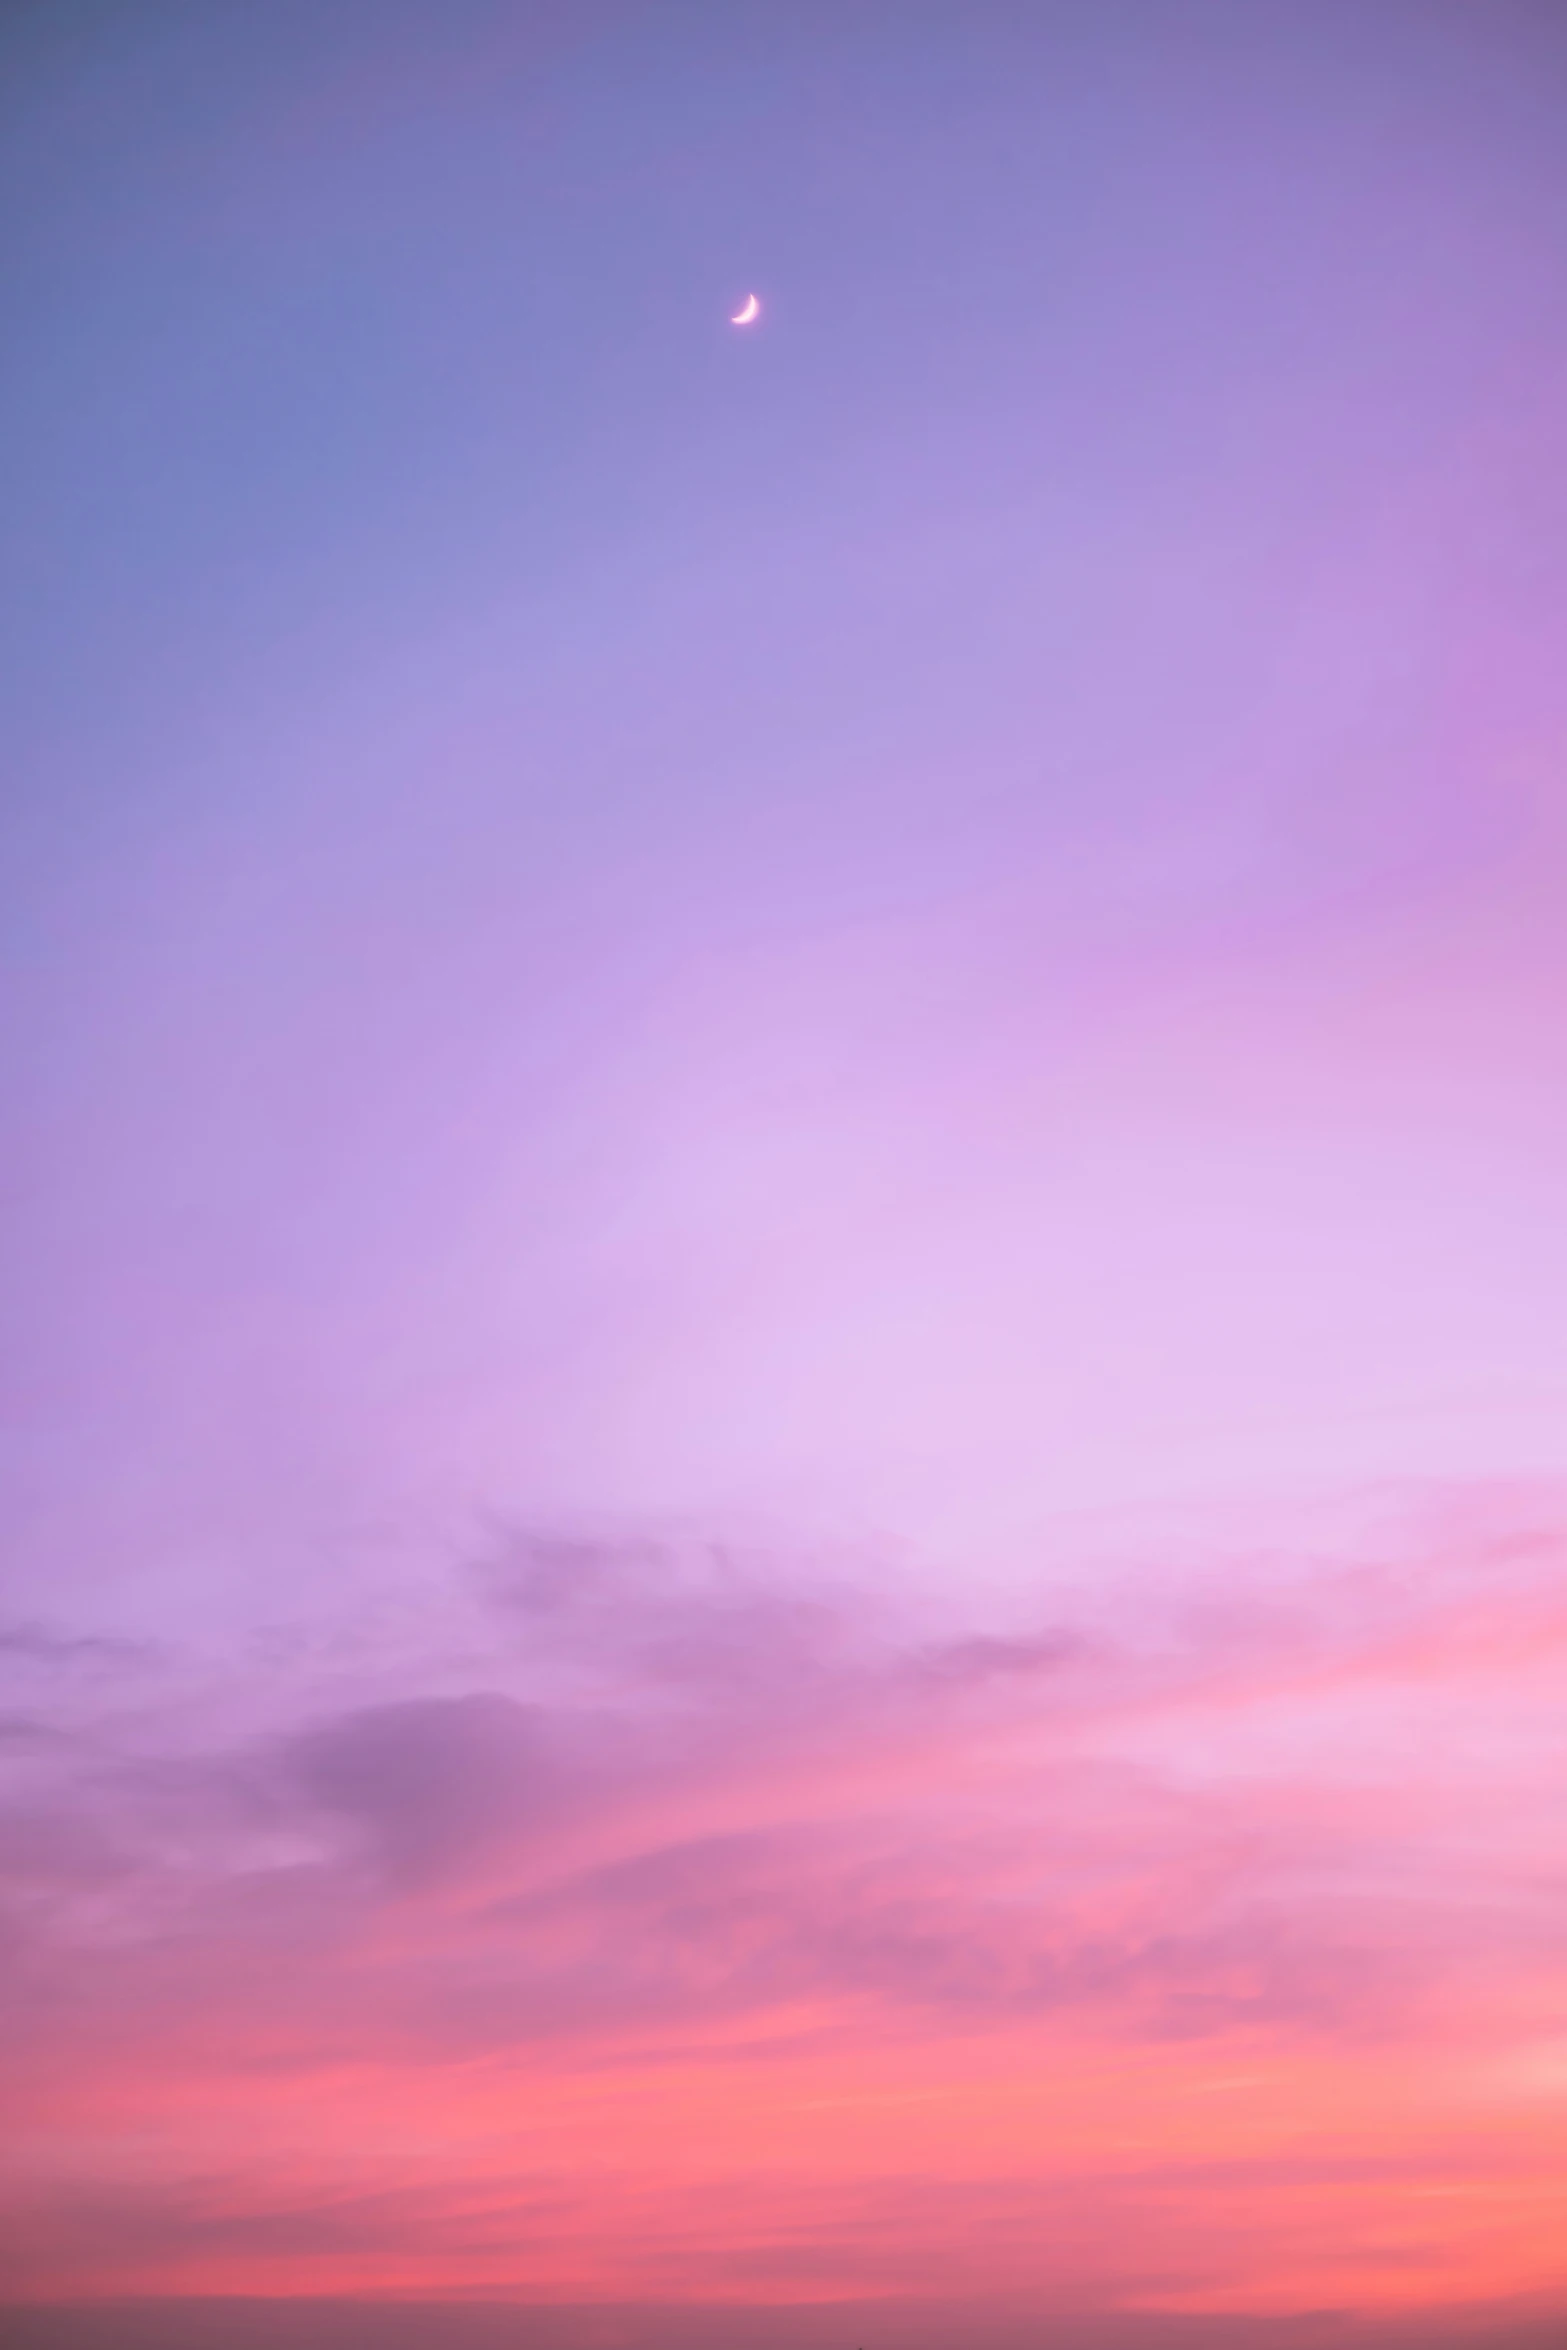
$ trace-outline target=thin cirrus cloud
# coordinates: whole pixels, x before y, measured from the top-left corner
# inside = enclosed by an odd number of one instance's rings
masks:
[[[1566,1637],[1560,1495],[1506,1493],[1459,1519],[1429,1503],[1366,1555],[1235,1561],[1171,1591],[1129,1568],[990,1626],[912,1621],[860,1580],[714,1541],[524,1532],[494,1538],[475,1566],[394,1616],[272,1634],[238,1659],[84,1654],[32,1632],[9,1646],[7,1738],[19,1785],[6,1820],[11,2103],[33,2125],[29,2163],[11,2182],[6,2265],[21,2294],[519,2295],[549,2301],[968,2301],[1000,2324],[1010,2295],[1060,2310],[1441,2306],[1560,2291],[1561,1930],[1556,1840]]]

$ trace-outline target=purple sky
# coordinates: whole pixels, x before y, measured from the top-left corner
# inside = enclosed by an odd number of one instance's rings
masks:
[[[66,2215],[27,2292],[273,2290],[248,2253],[201,2251],[202,2107],[147,2162],[147,2267],[91,2254],[93,2198],[126,2186],[138,2091],[81,2118],[67,2049],[123,2010],[194,2095],[208,2060],[175,2017],[273,2049],[270,1993],[231,1991],[298,1892],[306,2070],[349,2024],[382,1893],[448,1990],[482,1940],[469,1902],[546,1901],[509,1824],[539,1736],[575,1876],[548,1928],[591,1974],[630,1869],[722,1833],[710,1970],[649,1995],[659,2033],[772,2000],[872,2000],[831,2061],[894,2065],[881,2001],[926,1997],[913,1947],[862,1979],[843,1923],[884,1863],[897,1912],[946,1903],[997,1985],[1044,1963],[1005,1858],[1039,1801],[1030,1694],[1058,1648],[1080,1822],[1051,1863],[1085,1950],[1105,1951],[1096,1884],[1159,1978],[1107,1960],[1128,2051],[1228,1943],[1306,1920],[1332,1996],[1267,1976],[1269,2029],[1347,2034],[1360,1951],[1454,1990],[1500,1951],[1486,2015],[1527,2011],[1530,2081],[1567,2085],[1567,1964],[1542,1925],[1556,1686],[1567,1439],[1567,27],[1523,0],[1174,0],[225,5],[24,8],[0,32],[3,982],[3,1718],[20,1753],[24,1963],[91,1949],[20,2171]],[[670,2282],[643,2266],[634,2196],[553,2293],[714,2296],[764,2207],[832,2232],[801,2186],[758,2186],[734,2154],[735,2214]],[[1085,2306],[1236,2309],[1262,2271],[1218,2217],[1210,2265],[1153,2281],[1063,2259]],[[1433,2301],[1567,2290],[1567,2268],[1477,2221],[1466,2285],[1433,2266]],[[528,1649],[494,1575],[519,1544],[571,1543],[582,1587]],[[440,2221],[402,2290],[532,2289]],[[925,2226],[898,2198],[857,2222],[877,2292]],[[456,2063],[445,2025],[385,2008],[381,2062]],[[382,2272],[289,2249],[277,2290],[358,2289]],[[957,1655],[985,1686],[981,1725],[911,1695]],[[1419,2030],[1472,2058],[1493,2025],[1432,1995]],[[604,1994],[616,2065],[641,1994],[609,1970]],[[1214,1892],[1211,1803],[1252,1858]],[[1291,2236],[1281,2308],[1312,2306],[1313,2251]],[[958,2063],[947,1998],[908,2065]],[[962,2159],[1013,2243],[976,2120]],[[1432,1742],[1448,1759],[1445,1825],[1419,1808]],[[688,2049],[669,2111],[719,2091]],[[1142,1839],[1179,1855],[1156,1894],[1136,1874]],[[954,1771],[974,1809],[915,1826]],[[881,2195],[887,2148],[866,2140],[853,2193]],[[190,1929],[167,1975],[115,1971]],[[657,2185],[656,2137],[632,2137],[625,2174]],[[740,1789],[722,1832],[705,1811],[708,1772]],[[179,1823],[145,1774],[179,1764]]]

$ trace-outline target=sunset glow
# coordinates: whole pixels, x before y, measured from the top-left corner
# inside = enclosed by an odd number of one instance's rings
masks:
[[[1567,31],[1529,0],[1105,0],[991,7],[349,5],[21,13],[0,38],[9,668],[4,714],[4,1575],[0,1639],[0,2330],[32,2350],[1526,2350],[1567,2339],[1567,445]]]

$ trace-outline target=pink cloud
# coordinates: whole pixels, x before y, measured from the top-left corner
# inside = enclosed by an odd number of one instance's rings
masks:
[[[400,1624],[322,1626],[264,1674],[246,1648],[242,1721],[213,1660],[97,1651],[36,1629],[10,1642],[12,1803],[6,1822],[8,2006],[22,2021],[6,2063],[28,2146],[6,2253],[18,2291],[506,2292],[548,2297],[1025,2294],[1044,2308],[1392,2306],[1565,2285],[1558,2239],[1567,1975],[1558,1856],[1564,1613],[1560,1518],[1515,1498],[1500,1524],[1437,1516],[1401,1558],[1269,1560],[1058,1590],[1034,1621],[919,1626],[853,1583],[706,1543],[511,1536]]]

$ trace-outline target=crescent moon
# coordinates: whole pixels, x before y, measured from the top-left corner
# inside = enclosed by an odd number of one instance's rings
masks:
[[[737,326],[749,325],[759,316],[761,306],[759,299],[754,292],[747,297],[739,311],[731,315],[730,323]]]

